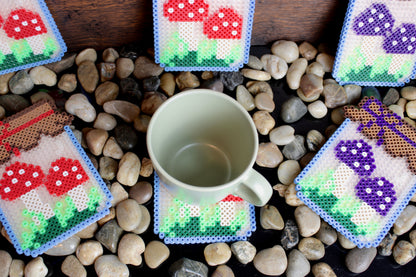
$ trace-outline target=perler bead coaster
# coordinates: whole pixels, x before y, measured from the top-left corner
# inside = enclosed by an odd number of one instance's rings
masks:
[[[227,196],[226,198],[215,204],[204,206],[189,205],[173,197],[160,181],[155,172],[154,197],[154,232],[168,244],[190,244],[220,242],[224,242],[240,240],[246,240],[256,229],[254,206],[240,198],[232,195]]]
[[[66,46],[48,9],[44,0],[2,0],[0,7],[0,75],[60,60],[66,51]]]
[[[333,75],[340,84],[352,83],[360,85],[383,86],[402,86],[416,75],[415,56],[416,46],[416,1],[382,0],[351,0],[344,23],[333,70]]]
[[[223,71],[236,71],[244,65],[248,60],[255,0],[153,0],[154,35],[155,45],[155,60],[168,71],[202,71],[206,70]]]
[[[376,99],[372,98],[364,98],[358,108],[350,106],[345,108],[345,114],[347,118],[309,164],[295,180],[298,197],[326,221],[359,247],[374,247],[379,244],[416,191],[416,130]]]
[[[0,122],[0,219],[18,253],[35,257],[108,214],[112,197],[104,183],[67,125],[71,123],[72,116],[55,111],[55,106],[47,101],[42,101]]]

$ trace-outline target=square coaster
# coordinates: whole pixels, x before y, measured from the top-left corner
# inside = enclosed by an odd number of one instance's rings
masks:
[[[2,0],[0,11],[0,75],[60,60],[66,51],[66,46],[46,5],[44,0]]]
[[[346,14],[333,70],[333,77],[341,84],[352,83],[364,86],[402,86],[415,76],[416,70],[415,64],[416,38],[416,1],[366,0],[351,0]]]
[[[372,98],[364,98],[360,104],[358,109],[354,107],[345,107],[345,114],[347,118],[316,155],[310,163],[295,180],[298,197],[332,226],[359,247],[374,247],[379,244],[416,191],[416,130],[376,99]]]
[[[207,70],[218,71],[236,71],[248,62],[253,17],[255,4],[255,0],[153,0],[155,59],[167,71],[203,71]]]
[[[100,176],[67,125],[71,123],[72,116],[55,111],[55,106],[47,101],[40,101],[28,108],[0,122],[0,219],[18,253],[36,257],[109,213],[110,202],[112,197]]]
[[[218,203],[205,206],[190,205],[172,197],[168,191],[160,181],[155,172],[154,183],[154,233],[159,235],[160,239],[163,239],[166,244],[193,244],[202,243],[225,242],[241,240],[247,240],[256,229],[255,215],[254,206],[236,196],[230,195]]]

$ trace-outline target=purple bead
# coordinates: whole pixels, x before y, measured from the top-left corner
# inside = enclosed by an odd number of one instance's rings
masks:
[[[360,176],[370,176],[375,169],[376,168],[375,161],[373,157],[372,147],[367,143],[363,140],[352,140],[343,141],[342,139],[335,148],[337,158],[355,171],[354,172]]]
[[[396,28],[394,32],[389,36],[386,37],[383,44],[383,48],[387,54],[414,54],[416,49],[416,25],[408,23],[403,23],[400,27]]]
[[[368,178],[361,179],[355,188],[356,190],[356,196],[373,208],[380,214],[383,216],[387,215],[387,214],[397,200],[395,196],[394,185],[387,180],[383,177],[378,177],[374,178]]]
[[[392,16],[386,5],[378,3],[380,4],[374,4],[369,7],[356,17],[353,23],[353,29],[357,35],[372,36],[384,36],[392,31],[393,26],[395,21]]]

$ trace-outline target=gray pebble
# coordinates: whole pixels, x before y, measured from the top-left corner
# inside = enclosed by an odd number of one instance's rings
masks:
[[[307,112],[307,108],[306,106],[299,97],[293,97],[285,101],[282,105],[281,116],[282,120],[286,123],[293,123],[297,121],[303,117]]]
[[[386,104],[384,105],[389,106],[396,103],[399,100],[400,96],[399,92],[394,88],[390,88],[387,92],[383,99],[382,100],[383,104]]]
[[[106,180],[112,180],[116,175],[118,168],[118,162],[110,157],[106,157],[104,156],[99,159],[99,173],[102,178]]]
[[[286,276],[289,277],[302,277],[307,275],[310,271],[310,264],[309,262],[303,254],[299,250],[295,249],[291,250],[291,251],[288,256],[288,264],[286,272]]]
[[[278,230],[282,230],[284,227],[284,222],[282,217],[280,213],[276,207],[271,205],[266,205],[260,208],[260,223],[262,227],[262,228],[267,229]]]
[[[63,241],[46,251],[45,254],[52,256],[66,256],[71,254],[75,252],[80,242],[80,238],[75,235]]]
[[[327,246],[334,244],[337,240],[337,234],[336,230],[332,227],[326,222],[325,221],[321,221],[321,225],[319,230],[317,234],[316,233],[316,238],[318,239],[326,245],[329,245]]]
[[[335,108],[344,105],[348,103],[348,96],[344,88],[341,86],[337,84],[325,84],[324,87],[323,94],[325,98],[325,105],[329,108]]]
[[[138,136],[136,132],[131,126],[122,124],[124,125],[118,125],[114,130],[114,136],[119,146],[124,150],[129,150],[135,147],[137,144],[139,140]]]
[[[237,71],[235,72],[221,72],[220,74],[220,78],[224,85],[228,90],[233,91],[237,86],[242,84],[244,80],[244,78],[241,72]]]
[[[415,225],[416,219],[416,206],[410,205],[408,205],[402,212],[396,220],[393,226],[393,232],[398,235],[401,235],[407,232]]]
[[[95,234],[95,238],[105,247],[113,253],[117,253],[117,245],[121,235],[122,235],[123,231],[123,229],[119,227],[116,221],[117,220],[111,220],[101,227],[101,229]]]
[[[19,71],[10,79],[9,84],[10,91],[14,94],[21,95],[21,94],[25,94],[32,90],[34,88],[34,84],[27,71],[23,70]]]
[[[243,264],[247,264],[251,262],[254,258],[256,254],[256,248],[250,242],[246,241],[240,241],[233,243],[231,246],[231,250],[234,255],[239,262]]]
[[[204,88],[209,89],[220,92],[223,92],[224,90],[224,85],[220,79],[218,78],[213,78],[206,80],[201,84],[200,88]]]
[[[284,249],[287,250],[291,249],[297,245],[299,241],[299,235],[298,228],[294,220],[290,219],[286,221],[285,226],[282,232],[281,239],[281,243]]]
[[[237,85],[236,96],[236,100],[248,111],[250,111],[254,109],[255,107],[254,99],[252,95],[250,93],[243,85],[239,85],[238,87]]]
[[[280,245],[276,245],[271,248],[264,249],[257,253],[253,261],[254,267],[261,273],[267,275],[280,275],[284,273],[287,267],[287,258],[284,249]]]
[[[375,247],[371,247],[373,248],[355,248],[349,251],[346,257],[346,258],[345,262],[347,267],[351,272],[356,273],[361,273],[367,270],[373,261],[377,253],[377,251]]]
[[[315,234],[319,231],[320,225],[320,217],[312,210],[309,207],[305,206],[300,206],[295,209],[294,215],[299,229],[299,231],[300,235],[304,237],[309,237]]]
[[[395,234],[387,233],[387,234],[378,246],[377,249],[379,255],[384,256],[389,256],[392,254],[392,250],[395,243],[397,239],[397,235]]]
[[[290,143],[284,146],[282,152],[285,157],[290,160],[298,160],[307,153],[307,151],[305,145],[305,139],[303,136],[299,135],[295,135],[295,139]]]
[[[352,84],[350,84],[344,86],[344,89],[347,95],[347,103],[352,104],[356,104],[361,98],[361,93],[362,89],[360,86]]]
[[[178,260],[172,264],[169,268],[169,273],[171,277],[208,277],[208,267],[204,264],[200,262],[186,258],[180,258],[182,259]]]

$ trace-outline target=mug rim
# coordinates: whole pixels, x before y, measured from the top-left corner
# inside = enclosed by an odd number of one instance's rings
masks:
[[[147,129],[146,140],[147,150],[155,170],[157,171],[160,178],[165,178],[179,187],[190,190],[204,192],[220,190],[224,188],[232,186],[236,183],[239,183],[253,166],[258,152],[259,142],[257,131],[257,129],[249,113],[243,107],[240,103],[230,96],[224,93],[208,89],[192,89],[190,90],[182,91],[174,95],[165,101],[156,111],[152,116]],[[254,138],[254,147],[252,156],[250,161],[244,169],[238,176],[227,182],[220,185],[204,187],[196,186],[180,181],[169,174],[160,164],[156,159],[152,147],[151,138],[152,140],[152,130],[154,127],[155,123],[154,123],[157,118],[170,103],[175,101],[180,98],[190,95],[188,94],[196,95],[200,94],[207,95],[214,95],[227,101],[241,111],[251,127]]]

